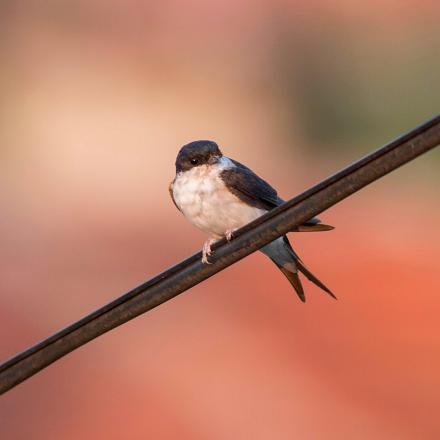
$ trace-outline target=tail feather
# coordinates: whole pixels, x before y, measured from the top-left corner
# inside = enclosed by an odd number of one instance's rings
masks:
[[[337,298],[331,290],[326,286],[315,276],[308,270],[302,261],[298,258],[296,262],[299,271],[301,272],[312,282],[326,292],[332,297],[336,300]]]
[[[304,264],[291,246],[287,236],[283,236],[262,248],[261,251],[267,255],[277,266],[289,281],[298,295],[301,301],[305,302],[305,294],[298,272],[301,272],[305,277],[332,297],[337,299],[331,290],[326,286],[314,275],[310,271]]]
[[[307,279],[312,282],[323,290],[336,300],[337,298],[331,290],[326,286],[314,275],[310,271],[305,265],[293,249],[286,235],[283,239],[292,256],[295,260],[295,264],[298,270],[305,275]]]
[[[304,302],[306,301],[305,296],[304,290],[297,271],[291,271],[281,266],[280,266],[273,260],[277,265],[281,271],[286,277],[289,281],[293,287],[301,301]]]

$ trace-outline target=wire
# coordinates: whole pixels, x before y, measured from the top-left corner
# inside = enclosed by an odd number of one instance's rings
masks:
[[[440,114],[436,117],[354,163],[257,219],[234,233],[234,239],[228,244],[224,238],[214,245],[213,264],[203,265],[200,252],[173,266],[113,301],[3,363],[0,367],[0,395],[33,375],[58,359],[102,334],[140,315],[169,300],[250,254],[369,184],[440,144]]]

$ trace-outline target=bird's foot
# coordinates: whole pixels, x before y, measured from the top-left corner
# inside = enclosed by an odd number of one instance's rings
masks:
[[[208,256],[212,256],[212,252],[211,245],[217,240],[210,238],[203,244],[202,253],[202,263],[205,264],[210,264],[212,263],[208,260]]]
[[[235,230],[236,229],[229,229],[225,232],[225,236],[228,242],[230,242],[233,238],[233,234]]]

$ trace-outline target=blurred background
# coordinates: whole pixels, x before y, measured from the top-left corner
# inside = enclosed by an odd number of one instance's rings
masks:
[[[438,113],[440,100],[439,3],[433,0],[327,1],[140,1],[136,0],[16,1],[0,2],[0,359],[5,359],[53,333],[201,248],[205,236],[185,220],[167,196],[176,154],[182,144],[201,138],[216,140],[226,154],[249,165],[288,198]],[[308,303],[301,304],[286,280],[271,263],[258,252],[159,308],[95,340],[4,395],[0,401],[0,438],[5,439],[285,439],[439,439],[440,371],[440,261],[439,151],[433,151],[320,215],[325,222],[337,226],[331,233],[290,235],[295,247],[308,265],[339,296],[337,303],[305,280]]]

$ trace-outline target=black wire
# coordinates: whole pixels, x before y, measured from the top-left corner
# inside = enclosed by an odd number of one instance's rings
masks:
[[[229,243],[224,239],[214,245],[213,264],[205,265],[201,263],[201,252],[193,255],[76,322],[26,350],[0,365],[0,395],[65,355],[102,334],[167,301],[248,255],[369,184],[397,168],[440,144],[440,114],[429,121],[381,148],[373,152],[252,222],[234,233],[234,239]]]

